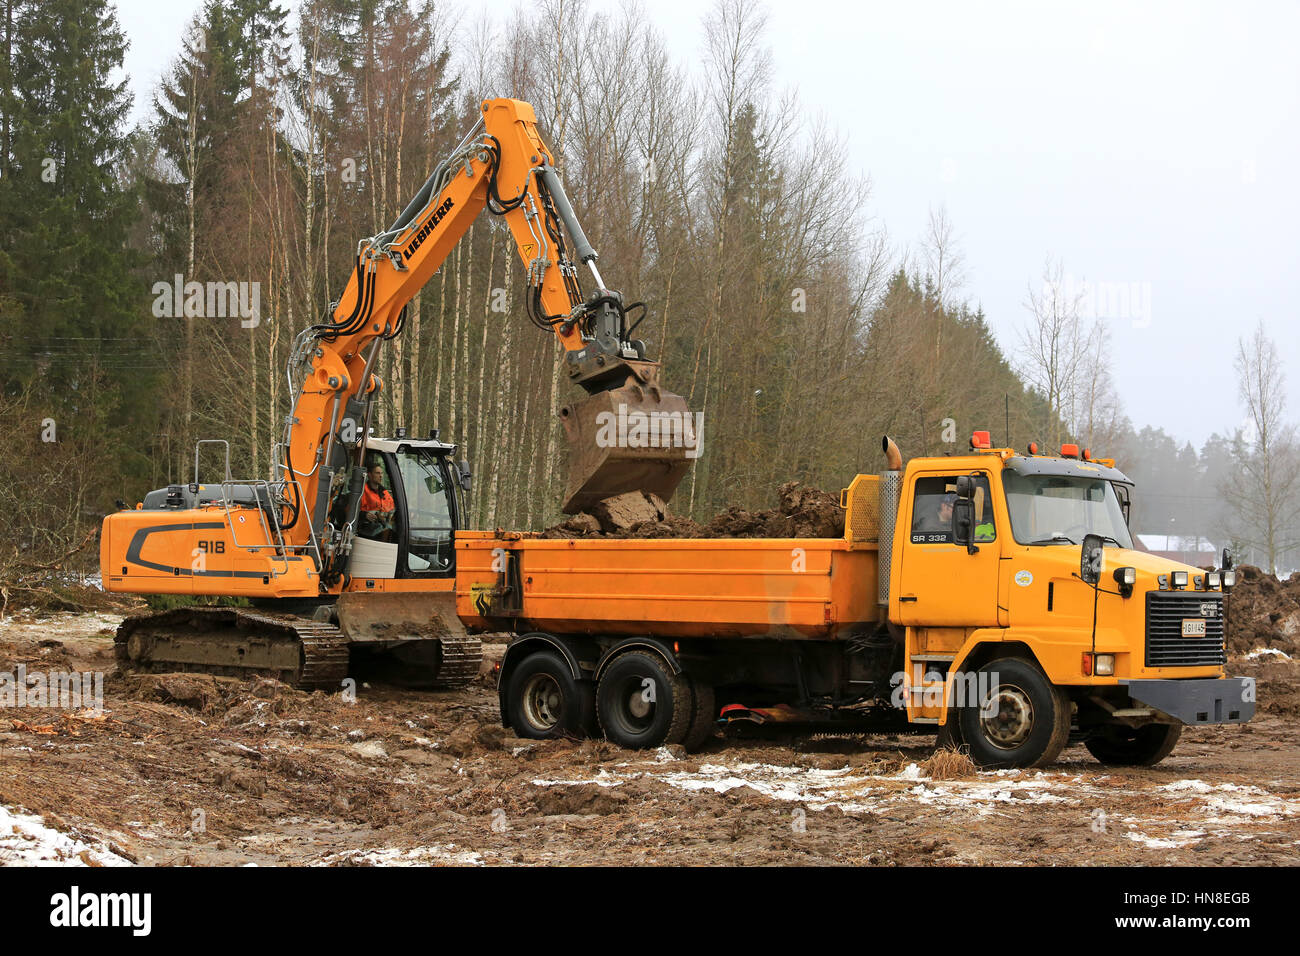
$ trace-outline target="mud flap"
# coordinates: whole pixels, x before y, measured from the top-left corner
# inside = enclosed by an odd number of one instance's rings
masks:
[[[695,420],[682,397],[630,376],[626,385],[597,393],[562,408],[559,413],[569,450],[569,470],[562,510],[569,515],[588,510],[604,499],[632,491],[643,491],[668,501],[702,447]]]

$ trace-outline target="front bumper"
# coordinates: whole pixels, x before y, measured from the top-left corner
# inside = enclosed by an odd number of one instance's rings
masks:
[[[1119,681],[1133,699],[1168,715],[1185,724],[1244,723],[1252,719],[1255,713],[1256,682],[1254,678],[1209,678],[1205,679],[1139,679]]]

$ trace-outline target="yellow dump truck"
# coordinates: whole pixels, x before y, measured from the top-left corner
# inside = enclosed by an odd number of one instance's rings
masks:
[[[1153,764],[1171,752],[1185,724],[1248,722],[1255,710],[1253,680],[1227,677],[1223,600],[1236,575],[1229,567],[1207,572],[1135,550],[1127,521],[1132,482],[1109,460],[1094,460],[1071,445],[1050,456],[989,447],[987,433],[975,433],[969,455],[903,460],[887,438],[885,472],[857,476],[843,493],[847,527],[841,539],[549,539],[529,533],[458,532],[456,539],[456,614],[469,630],[513,632],[498,678],[503,722],[525,738],[600,733],[621,746],[699,745],[721,721],[784,722],[845,730],[928,729],[968,750],[982,767],[1027,767],[1048,764],[1074,739],[1107,764]]]

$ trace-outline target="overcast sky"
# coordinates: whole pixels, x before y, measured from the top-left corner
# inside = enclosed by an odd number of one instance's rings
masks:
[[[1231,359],[1236,340],[1262,318],[1287,367],[1290,419],[1300,415],[1300,3],[845,2],[774,0],[769,4],[776,87],[795,87],[806,112],[822,114],[847,137],[855,164],[874,181],[869,210],[900,244],[920,240],[930,208],[945,204],[967,258],[966,297],[982,305],[1005,350],[1014,351],[1030,282],[1038,286],[1045,256],[1059,257],[1079,290],[1085,282],[1108,292],[1116,384],[1135,425],[1153,424],[1199,446],[1210,433],[1230,431],[1243,420]],[[127,65],[140,117],[199,0],[119,0],[119,16],[131,42]],[[647,14],[683,63],[700,57],[706,0],[647,0]],[[615,7],[613,0],[591,0],[596,9]]]

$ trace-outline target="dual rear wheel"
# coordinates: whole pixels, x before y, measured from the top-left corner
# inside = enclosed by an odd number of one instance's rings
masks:
[[[575,679],[567,661],[556,651],[541,651],[523,659],[510,674],[505,695],[511,726],[519,736],[534,739],[589,736],[600,732],[615,745],[631,749],[643,749],[679,743],[689,749],[699,748],[712,734],[717,713],[712,687],[673,670],[661,656],[650,651],[631,649],[616,656],[605,668],[598,683]]]

